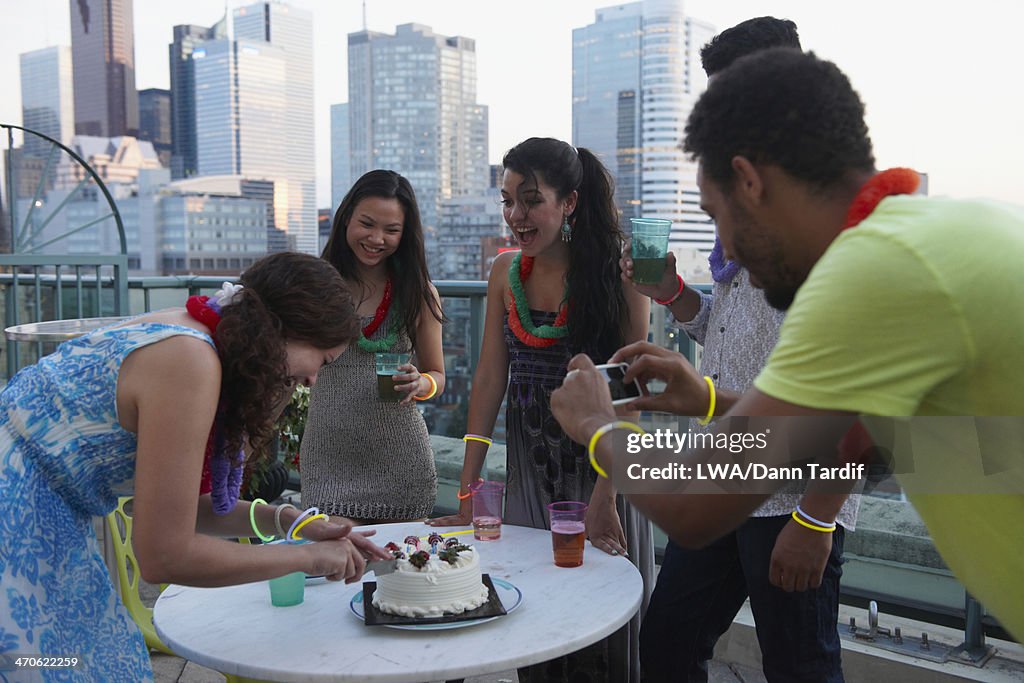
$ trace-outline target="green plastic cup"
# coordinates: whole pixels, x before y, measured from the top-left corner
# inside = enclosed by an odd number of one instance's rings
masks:
[[[631,218],[631,230],[633,270],[633,281],[642,284],[656,284],[660,282],[667,265],[666,259],[672,223],[667,219]]]
[[[280,607],[300,605],[304,599],[304,590],[306,577],[304,572],[294,572],[289,574],[269,580],[271,599],[272,605]]]

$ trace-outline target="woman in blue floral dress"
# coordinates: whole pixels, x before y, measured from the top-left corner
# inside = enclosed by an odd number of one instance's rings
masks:
[[[186,308],[151,313],[62,344],[55,353],[20,371],[0,393],[0,655],[77,656],[82,663],[75,669],[16,670],[17,680],[143,681],[153,678],[144,640],[117,596],[99,550],[90,518],[113,511],[119,495],[135,495],[133,545],[144,580],[211,587],[259,580],[299,571],[353,581],[362,574],[364,554],[384,558],[389,556],[337,518],[306,524],[302,535],[317,542],[298,546],[252,547],[213,537],[250,536],[249,503],[237,501],[244,461],[243,440],[258,454],[271,435],[274,419],[294,383],[313,384],[319,367],[341,354],[360,329],[348,294],[335,269],[317,258],[296,254],[275,254],[256,263],[241,276],[241,286],[227,284],[215,298],[191,297]],[[255,524],[266,532],[276,528],[274,506],[257,505]],[[280,510],[281,525],[295,521],[297,509]]]

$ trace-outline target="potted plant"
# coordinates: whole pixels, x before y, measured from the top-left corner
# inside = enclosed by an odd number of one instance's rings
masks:
[[[299,458],[299,452],[308,413],[310,394],[310,388],[299,384],[295,389],[290,402],[283,412],[278,424],[279,446],[279,452],[289,470],[299,471],[300,467]]]

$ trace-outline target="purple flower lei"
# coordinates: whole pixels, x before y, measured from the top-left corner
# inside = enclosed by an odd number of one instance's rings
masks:
[[[222,515],[226,514],[234,508],[240,495],[244,465],[244,451],[240,449],[232,459],[226,452],[226,443],[221,426],[220,411],[215,421],[212,438],[214,442],[213,452],[210,459],[211,493],[214,514]]]
[[[222,515],[226,514],[234,508],[239,498],[243,475],[245,458],[244,451],[240,449],[233,457],[226,452],[227,445],[222,426],[222,410],[218,409],[207,445],[206,451],[209,461],[212,506],[215,514]],[[214,297],[210,297],[201,304],[216,313],[218,323],[222,307],[217,302]],[[211,331],[215,331],[215,325]]]
[[[740,265],[734,261],[725,262],[723,250],[720,241],[716,235],[714,246],[709,256],[709,264],[712,276],[715,282],[723,283],[731,281],[740,270]]]

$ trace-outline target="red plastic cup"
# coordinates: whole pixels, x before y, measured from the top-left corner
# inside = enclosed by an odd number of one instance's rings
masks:
[[[552,535],[552,544],[555,566],[570,568],[582,566],[586,534],[585,529],[585,515],[588,508],[586,503],[569,501],[552,503],[547,506],[550,518],[550,527]]]

